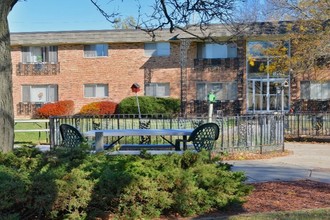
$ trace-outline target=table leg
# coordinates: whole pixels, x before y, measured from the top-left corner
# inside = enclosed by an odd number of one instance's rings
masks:
[[[184,151],[187,150],[187,136],[185,135],[183,135],[183,149]]]
[[[98,152],[105,150],[103,148],[104,144],[103,137],[103,132],[95,132],[95,151]]]

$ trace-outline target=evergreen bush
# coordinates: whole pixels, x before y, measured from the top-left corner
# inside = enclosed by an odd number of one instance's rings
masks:
[[[93,154],[86,153],[85,148],[76,147],[77,152],[66,151],[62,149],[44,153],[32,148],[23,148],[7,154],[0,153],[0,194],[1,198],[0,205],[0,215],[15,219],[86,219],[99,218],[108,212],[112,218],[125,219],[132,219],[155,218],[161,215],[174,214],[185,216],[192,216],[223,208],[230,204],[242,202],[242,198],[251,191],[251,187],[244,184],[245,177],[242,172],[231,172],[229,166],[218,161],[211,161],[207,152],[196,153],[188,151],[181,155],[176,154],[162,155],[150,155],[142,151],[140,156],[108,156],[103,153]]]
[[[180,100],[172,98],[165,98],[146,96],[139,96],[138,99],[140,107],[141,114],[167,114],[171,115],[174,114],[178,114],[180,110]],[[137,101],[135,96],[134,96],[123,99],[119,104],[118,107],[118,113],[121,114],[138,114],[138,110]]]

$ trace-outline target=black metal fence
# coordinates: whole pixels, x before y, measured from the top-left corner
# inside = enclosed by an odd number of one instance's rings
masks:
[[[330,140],[330,113],[295,113],[293,114],[287,114],[284,119],[285,135],[286,139],[316,139],[314,140],[321,139],[326,139]]]
[[[238,151],[246,151],[264,153],[262,152],[277,150],[283,150],[284,144],[284,115],[246,115],[240,116],[216,117],[211,120],[220,126],[220,134],[216,146],[215,151],[229,152]],[[156,129],[187,128],[195,128],[199,125],[208,121],[208,118],[177,118],[166,117],[162,115],[143,115],[141,119],[134,115],[106,115],[108,116],[90,117],[83,116],[61,117],[54,117],[50,118],[50,131],[51,147],[55,147],[61,143],[61,139],[59,131],[59,125],[65,123],[75,126],[82,134],[88,130],[107,129],[131,129],[142,128],[147,129],[152,128]],[[140,141],[139,137],[126,137],[120,140],[120,144],[132,143],[136,143]],[[159,137],[150,137],[149,141],[153,143],[163,143],[163,139]],[[104,141],[107,142],[113,142],[112,137]],[[178,137],[166,137],[174,139]]]

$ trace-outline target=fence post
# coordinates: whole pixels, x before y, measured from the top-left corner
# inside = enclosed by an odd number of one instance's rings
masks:
[[[282,124],[281,122],[282,130],[282,139],[281,137],[282,145],[282,152],[286,151],[285,150],[284,139],[285,139],[284,134],[285,136],[284,126],[285,114],[282,114]]]
[[[300,139],[300,117],[299,116],[301,115],[297,114],[297,120],[298,120],[297,124],[298,128],[297,131],[298,139]]]
[[[54,119],[55,118],[51,117],[49,119],[49,125],[50,133],[49,131],[50,145],[50,149],[54,149],[55,143],[55,132]]]

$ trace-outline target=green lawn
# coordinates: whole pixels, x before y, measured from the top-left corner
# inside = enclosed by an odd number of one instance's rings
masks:
[[[43,144],[49,144],[50,140],[49,139],[49,132],[43,132],[45,131],[37,132],[39,131],[35,131],[33,132],[15,132],[15,138],[14,140],[15,144],[23,145],[26,144],[30,145]],[[46,129],[46,124],[45,122],[31,123],[27,123],[17,122],[14,127],[16,131],[18,130],[22,130],[41,129]]]

